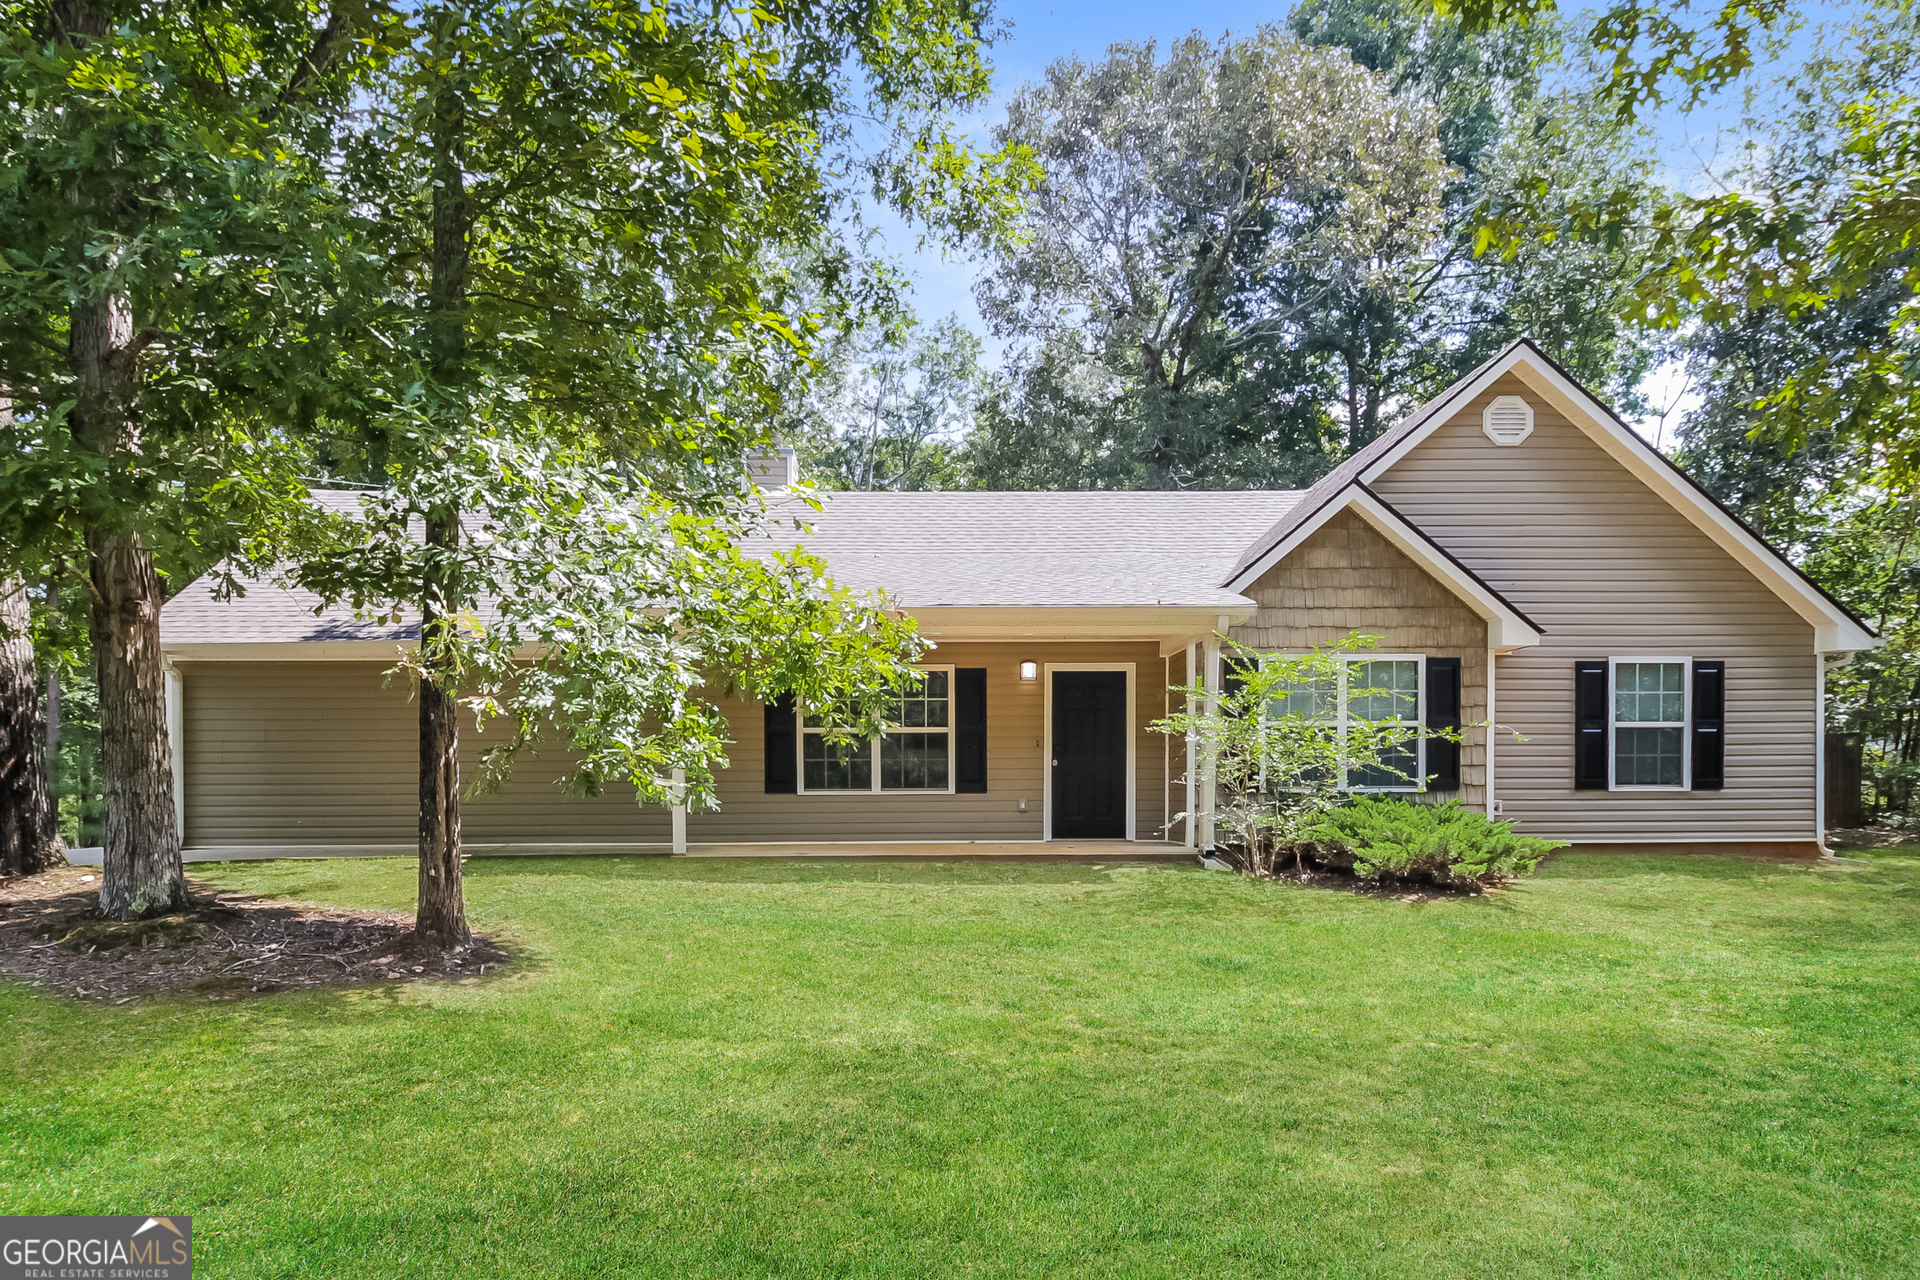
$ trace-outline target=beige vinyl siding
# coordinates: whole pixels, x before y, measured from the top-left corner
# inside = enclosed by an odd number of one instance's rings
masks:
[[[1298,652],[1356,633],[1381,637],[1375,651],[1462,659],[1462,723],[1486,721],[1486,622],[1439,582],[1350,510],[1334,516],[1291,554],[1260,577],[1247,592],[1258,606],[1254,617],[1229,633],[1238,642],[1267,651]],[[1448,796],[1476,806],[1484,804],[1484,728],[1464,731],[1461,754],[1461,790]]]
[[[192,663],[183,665],[186,844],[195,847],[296,844],[407,845],[417,836],[417,711],[403,680],[385,678],[382,663],[256,663]],[[665,809],[638,810],[631,786],[619,785],[592,799],[570,798],[555,783],[561,772],[549,756],[518,761],[510,785],[500,794],[470,797],[463,806],[463,838],[470,842],[655,842],[669,839]],[[471,719],[462,719],[462,776],[475,777],[479,754],[501,738],[473,731]]]
[[[927,662],[987,670],[988,791],[974,794],[830,793],[768,795],[764,789],[764,714],[760,703],[731,701],[723,705],[736,743],[729,751],[732,767],[718,779],[719,811],[689,814],[688,831],[691,842],[1041,840],[1044,832],[1045,770],[1043,766],[1045,664],[1071,662],[1135,663],[1136,837],[1145,840],[1159,839],[1165,801],[1162,738],[1145,727],[1162,714],[1164,662],[1153,644],[1033,644],[955,642],[928,655]],[[1042,678],[1029,684],[1017,679],[1022,659],[1042,663]]]
[[[417,819],[417,712],[403,681],[385,679],[381,663],[202,663],[183,665],[187,844],[196,847],[267,845],[408,845],[415,840]],[[1165,662],[1152,644],[953,644],[929,656],[931,661],[988,670],[988,790],[985,794],[767,795],[764,790],[764,720],[760,703],[724,704],[735,741],[719,781],[720,811],[689,814],[689,839],[695,841],[1040,840],[1044,829],[1044,678],[1030,684],[1018,680],[1019,661],[1135,663],[1136,830],[1139,839],[1158,840],[1168,803],[1163,738],[1145,727],[1163,714]],[[546,756],[519,760],[508,788],[499,795],[469,797],[463,808],[463,838],[478,843],[664,843],[671,837],[667,810],[635,807],[632,788],[621,784],[590,800],[569,797],[554,782],[561,772]],[[501,740],[462,723],[463,774],[471,781],[483,748]]]
[[[1497,721],[1528,740],[1496,742],[1496,793],[1522,832],[1596,842],[1699,841],[1807,841],[1815,838],[1816,666],[1811,628],[1752,575],[1515,377],[1501,379],[1390,469],[1371,487],[1532,617],[1546,632],[1540,645],[1497,659],[1495,701]],[[1573,662],[1579,658],[1673,656],[1727,661],[1726,788],[1718,792],[1578,792],[1573,789]],[[1535,432],[1519,446],[1494,446],[1481,431],[1481,413],[1492,396],[1521,394],[1535,409]]]

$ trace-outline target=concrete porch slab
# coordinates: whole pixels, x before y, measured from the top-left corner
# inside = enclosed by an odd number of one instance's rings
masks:
[[[1179,845],[1155,841],[1089,840],[1084,841],[1022,842],[961,841],[943,842],[828,842],[694,843],[683,857],[708,859],[729,858],[797,859],[810,858],[952,860],[1191,862],[1197,855]],[[183,849],[184,862],[391,857],[414,858],[415,846],[398,844],[358,845],[202,846]],[[655,843],[524,843],[468,843],[464,849],[469,858],[582,856],[673,856],[668,845]],[[71,865],[100,866],[103,851],[97,847],[67,850]]]
[[[1197,855],[1179,845],[1161,842],[1113,840],[1084,840],[1080,841],[976,842],[771,843],[765,844],[689,844],[685,858],[794,858],[952,860],[1192,862]]]

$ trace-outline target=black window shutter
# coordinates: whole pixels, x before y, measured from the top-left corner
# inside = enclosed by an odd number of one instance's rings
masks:
[[[1610,719],[1608,702],[1609,662],[1605,658],[1575,661],[1574,717],[1575,721],[1574,765],[1574,788],[1578,790],[1608,790],[1608,756],[1610,737]]]
[[[1242,655],[1222,655],[1221,660],[1221,688],[1223,711],[1230,699],[1242,691],[1246,684],[1246,673],[1253,668],[1256,660]]]
[[[1717,660],[1701,660],[1692,664],[1692,763],[1691,786],[1693,790],[1721,790],[1724,783],[1725,662]]]
[[[954,699],[953,705],[955,790],[959,793],[986,793],[987,789],[987,669],[955,668],[953,685]]]
[[[1461,726],[1461,698],[1462,664],[1458,657],[1429,657],[1426,661],[1426,728],[1431,731],[1457,732]],[[1460,790],[1460,743],[1455,740],[1429,737],[1425,742],[1426,768],[1426,785],[1429,791],[1445,792]]]
[[[798,727],[794,700],[792,694],[783,694],[778,698],[764,704],[764,791],[769,794],[793,794],[797,792],[797,737]]]

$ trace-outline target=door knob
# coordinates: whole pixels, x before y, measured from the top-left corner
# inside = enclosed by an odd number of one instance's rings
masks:
[[[1058,767],[1058,761],[1059,760],[1055,759],[1050,762],[1054,767]]]

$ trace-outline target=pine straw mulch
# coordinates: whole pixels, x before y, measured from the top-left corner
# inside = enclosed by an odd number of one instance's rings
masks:
[[[142,996],[176,994],[198,999],[226,1000],[283,990],[377,983],[471,979],[497,969],[509,956],[501,947],[477,934],[468,946],[444,952],[414,938],[408,913],[356,911],[261,900],[248,895],[218,892],[190,881],[192,907],[181,913],[129,923],[107,920],[98,915],[99,868],[65,867],[0,883],[0,975],[87,1000],[121,1004]]]

